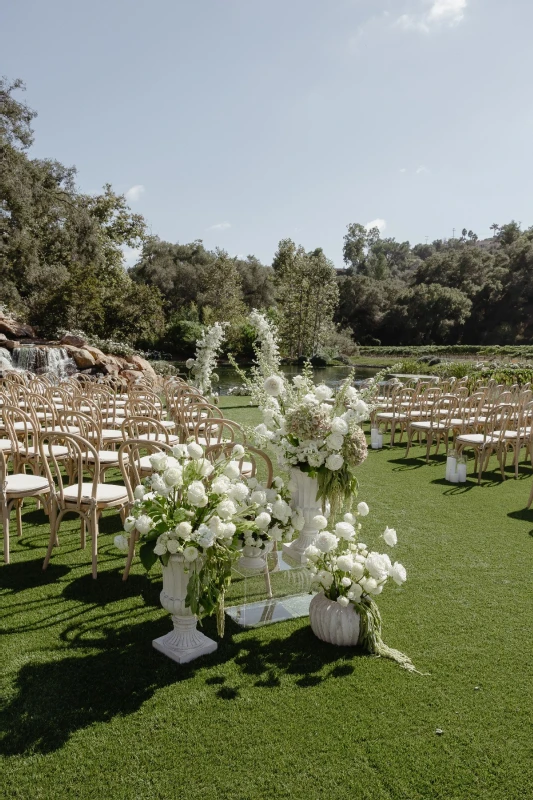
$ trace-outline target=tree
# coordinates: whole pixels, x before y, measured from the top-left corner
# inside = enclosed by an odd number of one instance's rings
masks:
[[[421,345],[453,343],[458,337],[461,327],[468,317],[472,306],[470,299],[461,291],[437,284],[427,285],[423,284],[406,290],[398,298],[396,303],[384,318],[382,328],[382,342]]]
[[[278,307],[280,316],[280,332],[286,352],[292,357],[309,357],[316,355],[332,324],[334,312],[338,302],[338,290],[335,270],[331,261],[327,258],[320,247],[307,254],[302,246],[297,247],[290,239],[281,240],[273,262]]]

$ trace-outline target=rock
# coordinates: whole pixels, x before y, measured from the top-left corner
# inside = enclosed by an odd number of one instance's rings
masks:
[[[5,334],[1,333],[0,334],[0,346],[2,346],[4,341],[7,341],[7,338]]]
[[[147,374],[151,377],[156,378],[156,374],[153,368],[147,360],[137,355],[134,355],[126,357],[126,361],[135,369],[139,369]]]
[[[129,382],[134,382],[140,378],[142,374],[140,370],[129,369],[125,369],[120,372],[120,376],[124,378]]]
[[[100,358],[105,356],[105,354],[100,349],[93,346],[88,345],[84,345],[84,349],[85,349],[92,355],[96,362]]]
[[[11,351],[20,346],[20,342],[8,339],[5,339],[0,342],[0,346],[1,346],[6,349]]]
[[[0,314],[0,332],[10,337],[29,337],[36,338],[36,334],[33,328],[27,324],[21,323],[6,317]]]
[[[78,369],[83,370],[94,367],[96,362],[94,358],[87,350],[83,349],[76,349],[71,347],[71,355],[75,362]]]
[[[69,345],[73,346],[77,348],[83,348],[87,345],[87,341],[81,337],[77,336],[73,334],[68,334],[63,336],[59,343],[62,345]]]

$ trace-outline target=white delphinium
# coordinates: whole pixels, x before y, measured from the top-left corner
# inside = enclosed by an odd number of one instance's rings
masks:
[[[221,347],[225,337],[225,326],[228,324],[217,322],[204,330],[201,337],[196,341],[196,354],[195,359],[190,359],[186,362],[186,366],[191,370],[192,376],[192,382],[204,396],[210,393],[212,388],[212,383],[215,379],[214,372]]]

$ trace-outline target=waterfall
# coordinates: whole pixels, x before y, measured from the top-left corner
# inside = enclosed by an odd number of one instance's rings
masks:
[[[31,345],[26,345],[13,349],[13,360],[17,368],[39,374],[51,373],[60,379],[64,378],[76,372],[76,366],[74,361],[69,357],[67,352],[64,348],[52,347],[46,347]]]
[[[10,352],[6,349],[0,346],[0,371],[12,371],[15,369],[12,361]]]

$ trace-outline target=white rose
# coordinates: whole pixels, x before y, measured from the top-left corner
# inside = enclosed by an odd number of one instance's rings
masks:
[[[140,484],[135,488],[134,493],[134,498],[137,500],[142,500],[145,494],[145,487]]]
[[[135,524],[136,520],[135,517],[129,516],[125,519],[124,524],[124,530],[129,533],[130,532],[135,528]]]
[[[211,547],[214,542],[216,537],[215,532],[211,530],[211,528],[204,524],[201,524],[198,530],[198,534],[196,538],[197,541],[200,546],[205,549]]]
[[[179,538],[187,539],[190,535],[192,531],[192,526],[190,522],[184,521],[178,524],[175,529],[175,533]]]
[[[382,554],[376,552],[372,552],[367,556],[365,564],[366,568],[372,577],[376,579],[377,581],[385,579],[388,575],[388,566],[387,561]]]
[[[320,570],[317,574],[316,578],[322,585],[326,591],[330,588],[333,583],[334,578],[330,573],[325,570]]]
[[[317,537],[315,543],[316,547],[324,553],[329,552],[335,548],[338,544],[338,540],[336,536],[332,533],[328,531],[322,531]]]
[[[183,554],[185,559],[189,562],[195,561],[199,554],[199,552],[196,547],[192,546],[187,546],[189,547],[184,548]]]
[[[301,375],[297,375],[292,378],[294,386],[298,389],[303,387],[305,383],[305,378]]]
[[[312,520],[312,525],[315,529],[320,530],[327,528],[328,522],[325,516],[321,515],[316,515]]]
[[[356,520],[355,519],[354,515],[350,513],[348,513],[343,516],[344,521],[352,525],[354,525]]]
[[[363,576],[365,571],[364,569],[364,565],[358,561],[354,561],[351,571],[352,578],[356,581],[359,581]]]
[[[250,498],[250,502],[255,503],[259,505],[263,505],[267,502],[266,493],[260,490],[256,490],[252,492]]]
[[[390,575],[397,585],[402,585],[405,581],[407,577],[406,569],[403,565],[396,561],[390,570]]]
[[[345,396],[348,400],[352,400],[354,399],[358,396],[358,392],[356,388],[352,386],[349,386],[345,391]]]
[[[269,536],[275,541],[281,542],[283,538],[283,530],[277,525],[276,525],[269,530]]]
[[[152,519],[147,515],[140,515],[136,521],[135,526],[141,535],[147,534],[152,528],[154,524]]]
[[[233,447],[232,452],[232,456],[235,458],[239,458],[245,455],[245,449],[241,444],[237,444]]]
[[[150,462],[153,470],[158,471],[163,471],[167,468],[168,464],[167,454],[160,452],[151,454],[149,457]]]
[[[164,473],[163,478],[166,485],[171,487],[179,485],[182,483],[182,469],[173,468],[167,469]]]
[[[331,423],[331,429],[332,433],[337,434],[344,436],[348,433],[349,427],[346,421],[341,417],[335,417]]]
[[[188,370],[192,369],[196,363],[194,358],[190,358],[186,360],[185,365]]]
[[[273,479],[272,484],[275,488],[279,490],[279,489],[283,488],[284,483],[282,478],[278,476],[277,476]]]
[[[365,592],[371,594],[374,592],[377,587],[377,581],[372,576],[367,578],[362,578],[359,582]]]
[[[359,602],[362,595],[363,589],[359,584],[355,583],[351,585],[350,593],[349,591],[348,596],[352,601]]]
[[[203,457],[203,447],[199,444],[195,442],[192,442],[187,445],[187,452],[190,458],[194,460],[197,460]]]
[[[234,480],[240,477],[241,473],[240,467],[238,461],[230,461],[226,466],[224,470],[224,474],[230,479]]]
[[[290,506],[280,498],[273,503],[272,508],[272,516],[285,524],[287,524],[291,514]]]
[[[353,569],[354,563],[352,556],[349,554],[345,554],[337,557],[337,568],[341,571],[345,572],[349,572]]]
[[[343,577],[341,580],[341,585],[346,588],[350,587],[352,583],[352,580],[348,577]]]
[[[173,455],[177,458],[181,459],[186,457],[187,453],[187,446],[184,444],[175,444],[172,448]]]
[[[341,449],[343,445],[344,441],[342,434],[331,433],[326,439],[326,445],[329,450],[337,451]]]
[[[123,552],[127,552],[129,548],[129,541],[128,537],[124,536],[122,533],[114,537],[114,544],[116,548]]]
[[[353,409],[359,417],[361,419],[369,417],[369,409],[366,403],[362,399],[358,399],[353,408]]]
[[[197,507],[206,507],[208,500],[205,490],[204,484],[200,481],[193,481],[189,486],[187,490],[187,499],[190,504]]]
[[[216,510],[219,517],[223,520],[229,520],[236,512],[236,507],[232,500],[227,499],[221,501],[217,506]]]
[[[202,477],[208,477],[214,472],[214,467],[208,459],[202,458],[197,461],[197,465],[199,472]]]
[[[220,475],[213,480],[211,484],[211,491],[216,494],[222,495],[227,493],[231,486],[231,483],[228,477],[224,475]]]
[[[255,519],[255,523],[259,530],[266,530],[271,522],[271,515],[265,512],[261,512]]]
[[[165,554],[167,551],[167,545],[163,542],[159,540],[158,540],[154,548],[154,552],[157,556],[161,556]]]
[[[338,522],[335,527],[335,532],[338,537],[348,541],[352,541],[355,535],[355,531],[354,526],[347,522]]]
[[[314,545],[310,545],[305,551],[305,555],[311,562],[315,562],[320,558],[322,554],[320,550],[316,547]]]
[[[283,391],[284,387],[283,380],[280,376],[276,375],[270,375],[264,382],[264,389],[267,395],[272,397],[276,397],[280,395]]]
[[[325,464],[328,469],[332,471],[336,471],[340,469],[343,465],[344,461],[343,457],[337,453],[333,453],[327,457]]]
[[[321,402],[328,399],[332,397],[333,392],[331,388],[325,384],[321,384],[316,386],[314,390],[315,395],[317,399]]]
[[[180,543],[175,539],[169,539],[166,546],[169,553],[173,554],[177,553],[180,548]]]
[[[298,509],[293,512],[291,516],[291,523],[293,527],[296,531],[301,531],[305,524],[305,519],[301,511]]]
[[[396,530],[388,527],[387,526],[383,534],[383,538],[387,545],[392,547],[397,544],[397,535]]]
[[[360,502],[357,507],[357,511],[358,515],[363,516],[363,517],[368,515],[369,513],[369,507],[366,502]]]
[[[247,480],[247,484],[251,490],[255,489],[259,485],[259,481],[255,477],[251,477]]]
[[[336,602],[342,607],[347,607],[349,604],[349,600],[347,597],[343,596],[339,596]]]
[[[249,493],[249,489],[245,484],[241,482],[230,486],[227,491],[228,496],[232,499],[240,503],[244,501],[247,497]]]
[[[217,533],[217,536],[230,539],[232,538],[236,531],[236,525],[231,522],[226,523],[221,523],[221,524]]]

